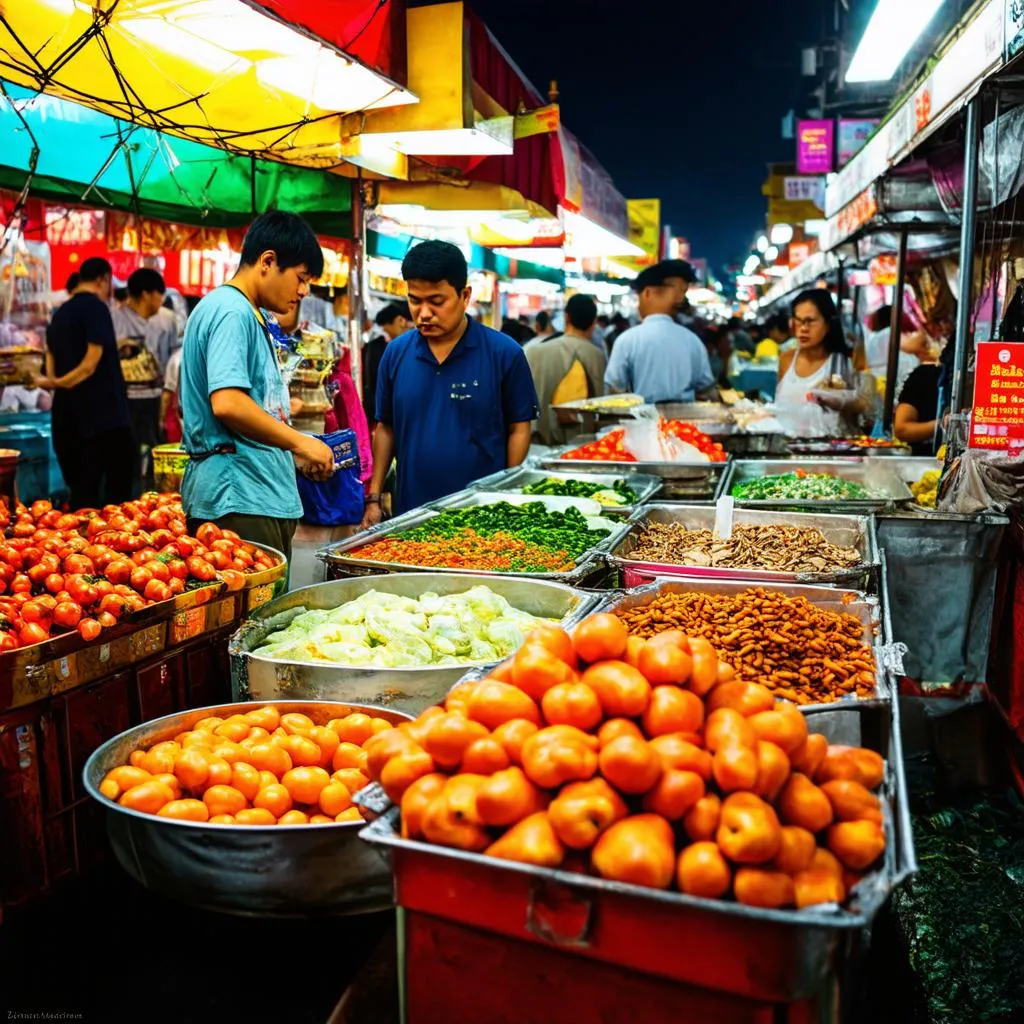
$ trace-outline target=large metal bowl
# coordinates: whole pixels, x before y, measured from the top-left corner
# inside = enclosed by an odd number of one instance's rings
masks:
[[[107,741],[89,757],[83,772],[85,790],[104,807],[109,839],[118,862],[135,880],[152,891],[212,911],[259,917],[306,917],[360,913],[388,908],[392,901],[391,875],[386,862],[358,838],[362,822],[299,826],[229,826],[172,820],[127,809],[101,795],[98,787],[109,770],[127,763],[131,752],[167,740],[209,715],[227,716],[265,706],[262,702],[221,705],[174,714],[134,727]],[[273,702],[282,713],[302,712],[319,724],[354,711],[365,711],[397,723],[409,718],[401,713],[334,702]]]
[[[384,575],[330,581],[293,591],[257,609],[230,641],[233,694],[238,699],[271,700],[280,699],[315,699],[346,700],[373,706],[384,706],[414,714],[439,701],[466,672],[468,665],[387,668],[334,665],[322,662],[288,662],[270,659],[254,652],[273,631],[285,627],[303,610],[337,608],[370,590],[413,597],[429,592],[445,595],[460,593],[484,584],[519,609],[540,617],[556,619],[568,627],[583,618],[600,600],[598,595],[583,593],[557,583],[511,576],[488,576],[447,573],[396,573]]]

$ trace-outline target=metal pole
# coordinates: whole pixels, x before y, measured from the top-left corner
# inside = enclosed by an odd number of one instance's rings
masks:
[[[349,319],[349,337],[352,375],[358,390],[362,396],[362,340],[365,303],[363,286],[364,274],[365,230],[365,213],[362,172],[358,168],[356,178],[352,180],[352,193],[351,210],[352,224],[351,233],[352,251],[348,279]]]
[[[980,138],[980,96],[974,96],[967,105],[964,162],[964,176],[958,284],[958,303],[952,383],[950,391],[951,412],[959,413],[963,406],[964,380],[969,350],[973,347],[969,338],[974,261],[974,246],[977,204],[977,191]]]
[[[886,436],[891,436],[896,400],[896,390],[901,337],[901,325],[903,316],[908,239],[909,231],[903,228],[900,233],[897,261],[897,279],[891,313],[890,333],[883,417],[883,429]]]

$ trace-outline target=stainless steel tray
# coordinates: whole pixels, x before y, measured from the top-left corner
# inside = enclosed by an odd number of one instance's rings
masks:
[[[730,462],[705,463],[665,462],[624,462],[564,459],[559,456],[581,446],[594,438],[576,438],[576,443],[558,450],[555,454],[541,458],[538,463],[542,468],[561,471],[609,473],[625,474],[630,471],[658,477],[664,481],[708,479],[723,475]]]
[[[550,405],[552,409],[565,412],[585,414],[606,418],[631,418],[633,408],[638,408],[645,403],[643,396],[635,393],[625,393],[575,400],[568,402]],[[633,405],[625,407],[603,407],[599,404],[614,399],[639,399]],[[594,403],[599,403],[595,409]]]
[[[519,466],[476,482],[472,487],[481,491],[511,491],[521,493],[525,487],[551,478],[569,481],[585,478],[588,482],[611,485],[622,479],[638,494],[634,504],[619,506],[607,506],[604,513],[632,514],[638,506],[645,504],[662,489],[662,480],[657,476],[623,471],[619,473],[588,473],[538,469],[530,466]]]
[[[279,661],[253,652],[271,633],[288,625],[301,612],[315,608],[336,608],[371,590],[414,597],[429,591],[442,595],[461,593],[483,583],[521,610],[538,616],[561,620],[564,625],[573,626],[598,603],[598,595],[580,593],[560,584],[511,576],[482,577],[447,573],[393,574],[332,581],[292,591],[257,609],[232,637],[229,645],[233,692],[236,699],[271,700],[282,699],[343,700],[415,713],[440,700],[466,672],[468,665],[384,668],[377,666],[349,666],[318,662]]]
[[[168,819],[124,808],[103,796],[98,788],[107,771],[127,763],[131,752],[174,737],[206,716],[245,713],[267,702],[221,705],[173,714],[132,728],[105,742],[89,757],[83,772],[85,790],[104,810],[109,839],[118,862],[139,883],[157,893],[206,909],[247,916],[298,917],[358,913],[387,908],[392,903],[391,875],[384,861],[359,839],[362,822],[296,826],[224,826]],[[274,702],[281,712],[304,712],[319,724],[354,711],[369,711],[396,724],[409,718],[401,713],[341,703]]]
[[[444,567],[427,567],[414,564],[384,562],[360,558],[353,553],[360,548],[385,537],[397,536],[409,529],[425,524],[439,513],[434,508],[423,507],[367,531],[362,532],[319,551],[316,556],[330,567],[388,573],[445,571]],[[460,574],[492,578],[508,576],[568,583],[585,573],[597,557],[614,547],[629,529],[628,523],[618,519],[616,527],[604,540],[594,545],[576,559],[576,569],[562,572],[528,573],[505,573],[457,568]],[[467,507],[472,503],[468,500],[469,492],[463,492],[455,497],[465,497]]]
[[[881,511],[903,502],[911,501],[913,497],[908,487],[893,471],[893,467],[903,460],[852,457],[840,459],[739,460],[731,464],[729,478],[726,482],[724,492],[730,495],[736,485],[769,476],[794,472],[800,470],[810,473],[823,473],[861,484],[874,492],[877,496],[865,499],[824,500],[794,499],[737,500],[738,505],[748,508],[832,511],[848,511],[861,514],[872,511]]]
[[[736,422],[729,407],[723,404],[714,402],[670,402],[655,404],[660,415],[666,419],[673,420],[678,420],[690,423],[714,423],[732,425]]]
[[[869,698],[847,697],[831,703],[799,705],[802,711],[817,708],[839,708],[852,705],[859,706],[891,702],[893,691],[885,670],[886,650],[892,639],[886,634],[885,623],[879,598],[854,590],[794,583],[773,583],[672,576],[658,578],[634,590],[613,594],[600,604],[600,611],[616,612],[647,604],[660,594],[696,592],[733,595],[760,587],[782,593],[789,597],[802,597],[817,606],[838,613],[846,612],[857,617],[864,626],[864,646],[873,648],[875,656],[875,693]]]
[[[831,543],[847,548],[855,548],[861,555],[862,563],[854,568],[813,573],[795,573],[743,568],[715,568],[651,562],[634,558],[632,554],[638,533],[649,523],[678,523],[689,529],[715,529],[716,508],[705,506],[651,504],[633,513],[629,534],[610,552],[610,556],[624,568],[656,576],[680,576],[709,579],[842,584],[855,587],[863,586],[870,581],[871,572],[879,566],[879,555],[873,518],[822,514],[736,509],[733,518],[734,525],[780,525],[818,529]]]
[[[860,883],[845,908],[832,904],[801,910],[770,910],[615,882],[576,872],[547,869],[400,838],[397,808],[391,808],[379,787],[371,786],[358,795],[358,803],[381,815],[361,832],[363,839],[390,852],[395,879],[396,902],[405,909],[438,916],[487,932],[499,931],[518,941],[535,942],[560,951],[557,955],[610,961],[643,973],[666,973],[647,960],[651,943],[690,952],[671,965],[671,980],[768,1002],[791,1003],[819,992],[829,973],[839,966],[844,947],[853,933],[867,929],[894,889],[916,871],[897,707],[892,707],[877,742],[862,734],[858,709],[831,710],[814,716],[812,727],[835,743],[866,743],[886,758],[886,772],[881,791],[886,847],[880,866]],[[571,908],[572,937],[552,934],[544,907]],[[629,937],[641,927],[646,941],[639,943]],[[510,922],[520,922],[519,931],[509,931]]]

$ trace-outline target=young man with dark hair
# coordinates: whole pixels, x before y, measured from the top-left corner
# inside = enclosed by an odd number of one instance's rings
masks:
[[[37,379],[38,386],[53,390],[52,435],[57,460],[70,491],[72,508],[98,508],[106,502],[119,503],[130,499],[135,461],[126,389],[120,366],[109,304],[113,271],[107,260],[95,256],[82,262],[71,297],[57,309],[47,330],[46,376]]]
[[[563,418],[550,406],[570,401],[601,395],[607,361],[601,349],[594,345],[592,338],[597,319],[597,306],[591,297],[577,293],[569,299],[565,307],[566,329],[563,335],[555,335],[543,341],[533,341],[524,348],[540,403],[540,414],[534,428],[542,442],[547,445],[564,444],[580,433],[579,424]]]
[[[466,261],[459,247],[444,241],[426,241],[409,250],[403,262],[409,305],[416,327],[388,345],[379,367],[373,471],[364,527],[381,521],[380,494],[393,459],[397,459],[396,511],[400,513],[465,487],[471,481],[523,462],[529,450],[532,420],[537,416],[536,396],[525,355],[513,340],[466,316],[471,295]]]
[[[113,310],[113,322],[121,359],[137,357],[148,352],[149,380],[128,380],[127,387],[132,427],[140,452],[134,490],[153,487],[150,452],[160,441],[160,408],[164,374],[172,351],[179,345],[177,320],[172,312],[162,308],[166,287],[162,274],[151,268],[139,268],[130,275],[127,282],[127,301]]]
[[[189,319],[184,340],[179,389],[184,425],[184,445],[191,457],[183,480],[182,498],[191,528],[208,519],[233,530],[248,541],[276,548],[290,557],[292,537],[302,510],[295,478],[295,468],[314,479],[327,479],[335,470],[332,450],[317,438],[298,432],[288,425],[289,395],[279,370],[277,348],[267,324],[266,313],[288,315],[308,292],[310,280],[323,272],[323,255],[315,234],[298,215],[273,211],[256,218],[244,238],[239,269],[231,280],[202,299]]]
[[[389,343],[412,328],[413,324],[407,303],[403,302],[390,302],[377,313],[374,323],[384,332],[375,336],[364,346],[362,354],[362,401],[368,424],[372,428],[376,420],[375,414],[376,390],[380,362]]]

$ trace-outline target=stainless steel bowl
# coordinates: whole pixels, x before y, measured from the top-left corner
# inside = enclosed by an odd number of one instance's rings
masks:
[[[83,771],[85,790],[104,807],[108,834],[117,861],[136,881],[154,892],[208,910],[256,917],[304,917],[362,913],[386,908],[392,904],[391,874],[387,862],[358,838],[362,822],[298,826],[231,826],[172,820],[125,808],[100,794],[98,787],[109,770],[127,763],[131,752],[174,737],[206,716],[245,713],[269,702],[220,705],[174,714],[131,728],[103,744],[90,756]],[[396,723],[410,719],[402,713],[335,702],[288,702],[272,702],[282,713],[302,712],[319,724],[354,711],[364,711]]]
[[[414,714],[439,701],[471,665],[385,668],[335,665],[329,663],[273,660],[254,652],[271,633],[286,626],[303,610],[336,608],[372,589],[415,598],[428,591],[444,595],[464,592],[475,586],[485,585],[517,608],[540,617],[556,619],[568,627],[579,621],[598,603],[598,595],[582,593],[558,583],[507,575],[494,576],[420,572],[390,574],[332,581],[290,592],[258,608],[230,641],[233,694],[238,699],[270,700],[283,699],[341,699],[374,706],[383,706]]]

